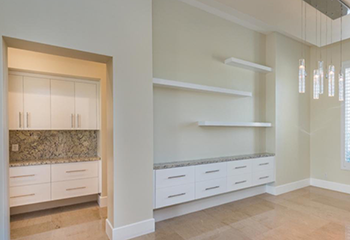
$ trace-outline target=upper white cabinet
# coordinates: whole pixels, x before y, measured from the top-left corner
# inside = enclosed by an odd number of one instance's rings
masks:
[[[50,129],[50,79],[33,77],[24,77],[23,83],[24,87],[24,107],[25,129]]]
[[[76,120],[76,129],[97,129],[97,85],[90,83],[75,83],[75,98]]]
[[[91,81],[86,81],[33,74],[21,73],[16,73],[9,74],[9,126],[10,130],[50,130],[48,129],[63,130],[73,129],[82,130],[99,130],[99,84]]]
[[[74,82],[57,80],[51,80],[51,127],[54,129],[73,129],[75,126],[75,86]]]
[[[23,110],[23,76],[9,75],[8,96],[9,105],[8,109],[9,119],[9,129],[23,129],[24,125]]]

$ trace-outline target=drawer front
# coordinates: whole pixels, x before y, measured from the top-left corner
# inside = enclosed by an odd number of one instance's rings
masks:
[[[226,192],[226,178],[219,178],[221,179],[217,179],[206,181],[204,181],[196,183],[196,196],[195,194],[196,199],[204,198],[207,197],[220,194]]]
[[[245,188],[251,187],[253,178],[252,173],[248,173],[246,174],[237,175],[233,176],[229,176],[227,179],[227,191],[233,191]]]
[[[196,166],[196,182],[199,181],[204,181],[226,177],[227,173],[227,163],[218,163],[214,164],[208,164],[204,165]]]
[[[227,175],[230,176],[240,175],[245,174],[252,173],[252,165],[253,165],[251,160],[242,160],[240,161],[234,161],[227,163]]]
[[[255,172],[259,171],[263,171],[267,170],[274,169],[274,157],[266,157],[268,158],[264,158],[254,159],[253,162],[253,171]]]
[[[161,208],[167,206],[173,205],[185,202],[190,201],[195,199],[195,184],[193,183],[189,184],[171,187],[167,188],[157,189],[156,192],[156,208]]]
[[[91,178],[98,177],[99,175],[98,161],[93,161],[95,162],[72,163],[64,164],[58,164],[52,165],[52,182],[65,181],[80,179]]]
[[[9,183],[10,187],[19,186],[30,185],[34,184],[49,183],[50,181],[50,167],[49,165],[46,165],[42,166],[36,166],[20,167],[10,168],[9,173]]]
[[[55,200],[69,198],[83,196],[87,195],[96,194],[98,193],[98,178],[90,178],[92,179],[71,180],[73,181],[56,182],[52,183],[52,200]]]
[[[25,186],[14,187],[10,187],[10,207],[20,206],[24,205],[50,201],[50,193],[51,195],[50,187],[50,183],[44,183],[46,184],[41,184]]]
[[[259,185],[269,183],[274,181],[274,170],[267,170],[265,171],[255,172],[253,175],[253,184],[255,185]]]
[[[156,170],[156,187],[157,189],[166,187],[170,187],[175,186],[193,183],[195,178],[194,175],[194,167],[179,167],[181,168],[176,168],[160,170]]]

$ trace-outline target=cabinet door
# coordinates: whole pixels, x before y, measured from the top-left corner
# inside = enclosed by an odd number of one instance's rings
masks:
[[[24,124],[23,119],[24,121],[23,114],[23,77],[21,76],[13,75],[9,75],[9,81],[8,90],[9,88],[8,97],[8,101],[9,124],[9,128],[10,130],[14,130],[23,129]]]
[[[50,129],[50,80],[45,78],[29,77],[24,77],[24,99],[25,129]]]
[[[51,80],[51,129],[70,129],[74,128],[75,107],[74,104],[74,82],[55,80]]]
[[[91,83],[75,83],[75,97],[76,123],[76,129],[97,129],[97,84]]]

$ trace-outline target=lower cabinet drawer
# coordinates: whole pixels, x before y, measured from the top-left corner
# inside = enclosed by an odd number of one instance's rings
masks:
[[[159,189],[156,190],[156,208],[161,208],[167,206],[173,205],[185,202],[190,201],[195,199],[195,185],[193,184],[185,184],[187,185],[182,185],[171,187]]]
[[[52,175],[52,180],[53,182],[64,181],[81,179],[88,178],[93,178],[98,177],[99,173],[99,161],[94,161],[90,162],[80,162],[76,163],[58,164],[52,165],[51,169]]]
[[[46,184],[41,184],[25,186],[14,187],[10,187],[10,207],[20,206],[24,205],[50,201],[50,192],[51,194],[50,187],[50,183],[44,183]]]
[[[252,173],[247,173],[249,174],[244,174],[232,176],[229,176],[227,179],[227,191],[233,191],[245,188],[252,186]]]
[[[96,194],[98,193],[98,178],[91,178],[87,179],[75,180],[70,181],[58,182],[53,182],[52,185],[52,200],[55,200],[69,198],[83,196],[87,195]]]
[[[254,172],[253,177],[253,185],[257,185],[269,183],[274,181],[274,170],[265,170],[267,171]]]
[[[50,165],[44,165],[42,166],[32,166],[18,167],[10,168],[9,171],[9,183],[10,187],[29,185],[35,184],[50,183],[50,171],[51,173]]]
[[[197,182],[196,185],[196,193],[195,198],[198,199],[207,197],[220,194],[225,192],[226,190],[226,178],[219,178],[221,179],[210,180],[202,182]]]

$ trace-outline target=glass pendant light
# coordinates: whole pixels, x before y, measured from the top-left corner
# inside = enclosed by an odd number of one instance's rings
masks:
[[[339,75],[339,101],[344,101],[344,76],[342,72]]]
[[[324,72],[323,61],[318,61],[318,66],[320,85],[320,92],[318,93],[323,94],[324,92]]]
[[[328,96],[330,97],[334,97],[335,91],[335,66],[333,65],[329,65],[328,74]]]
[[[300,59],[299,62],[299,93],[305,93],[305,80],[306,76],[305,65],[305,59]]]
[[[313,76],[313,99],[319,99],[320,86],[319,77],[319,71],[317,68],[315,71],[314,69]]]

